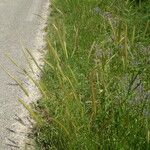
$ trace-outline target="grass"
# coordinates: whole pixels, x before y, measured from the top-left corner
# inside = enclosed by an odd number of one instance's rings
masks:
[[[52,0],[52,11],[49,20],[47,30],[47,48],[48,50],[46,58],[44,59],[45,65],[41,79],[40,86],[44,92],[43,96],[36,106],[36,114],[30,110],[35,119],[38,112],[39,121],[37,121],[37,125],[34,130],[35,139],[37,144],[37,149],[46,150],[80,150],[117,149],[121,150],[134,149],[139,150],[150,149],[150,105],[149,101],[150,81],[150,69],[149,65],[150,47],[149,43],[150,39],[149,21],[150,19],[150,2],[144,1],[138,4],[128,0],[69,0]]]

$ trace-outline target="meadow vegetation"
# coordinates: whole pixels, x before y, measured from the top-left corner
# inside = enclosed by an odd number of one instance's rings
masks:
[[[131,0],[52,0],[51,9],[51,13],[49,17],[47,29],[47,54],[44,60],[45,66],[42,71],[42,75],[40,83],[40,87],[42,93],[42,97],[38,102],[35,109],[36,113],[30,113],[37,123],[34,132],[35,138],[37,145],[37,149],[44,150],[106,150],[110,149],[115,150],[126,150],[131,149],[139,150],[150,149],[150,74],[150,1],[145,1],[138,3]]]

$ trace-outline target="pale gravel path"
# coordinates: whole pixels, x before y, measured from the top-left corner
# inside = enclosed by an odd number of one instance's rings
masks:
[[[22,53],[20,41],[23,41],[26,47],[30,48],[34,50],[36,46],[37,44],[38,46],[37,39],[37,34],[39,29],[40,23],[40,17],[38,17],[34,14],[40,14],[43,10],[44,5],[49,1],[47,0],[0,0],[0,63],[8,69],[15,75],[20,78],[24,78],[19,74],[18,75],[16,68],[6,59],[5,54],[8,54],[12,56],[18,63],[24,65],[22,66],[26,66],[27,64]],[[6,144],[6,138],[10,136],[11,133],[6,130],[6,128],[11,128],[12,124],[16,123],[15,122],[14,118],[15,114],[19,114],[18,115],[22,113],[22,109],[19,104],[17,100],[17,96],[22,94],[18,87],[14,85],[10,85],[9,83],[13,83],[11,79],[0,69],[0,150],[7,150],[12,149],[4,144]]]

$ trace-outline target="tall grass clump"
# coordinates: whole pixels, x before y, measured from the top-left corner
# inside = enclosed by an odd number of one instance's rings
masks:
[[[124,0],[62,0],[52,0],[52,10],[47,29],[47,55],[44,61],[45,65],[40,84],[46,95],[39,100],[36,109],[45,122],[35,128],[34,132],[37,144],[37,149],[54,150],[79,150],[118,149],[122,150],[133,149],[150,149],[150,105],[149,101],[150,79],[149,55],[150,48],[149,44],[150,38],[149,22],[150,18],[149,13],[150,3],[147,1],[142,2],[140,7],[135,1]]]

